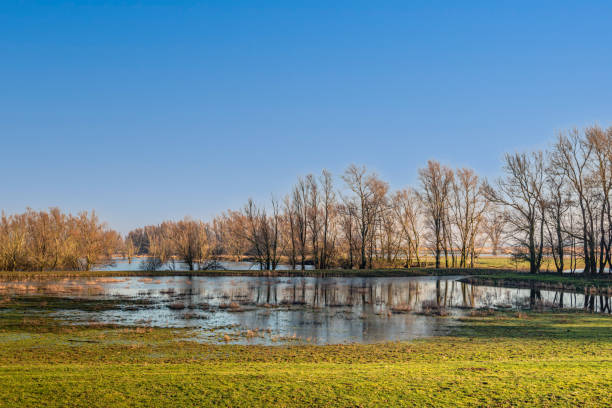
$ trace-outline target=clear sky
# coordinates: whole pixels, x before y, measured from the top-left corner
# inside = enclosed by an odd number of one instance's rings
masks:
[[[498,175],[503,152],[545,147],[559,130],[591,124],[610,125],[612,120],[612,2],[544,1],[226,1],[191,2],[171,1],[4,1],[0,2],[0,208],[12,212],[56,206],[74,212],[95,208],[103,219],[119,231],[188,215],[205,219],[225,209],[241,207],[249,196],[261,201],[287,193],[298,176],[326,168],[338,175],[349,163],[366,164],[395,188],[415,183],[417,169],[433,157],[450,166],[470,166],[489,178]]]

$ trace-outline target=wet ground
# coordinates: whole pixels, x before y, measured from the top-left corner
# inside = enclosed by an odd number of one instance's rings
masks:
[[[116,277],[15,280],[0,282],[0,296],[40,297],[77,299],[88,307],[54,307],[52,314],[77,324],[94,322],[159,327],[185,327],[194,328],[198,338],[204,341],[249,344],[274,344],[290,342],[305,342],[317,344],[332,344],[350,342],[366,343],[403,340],[447,334],[458,322],[457,318],[476,309],[489,308],[506,310],[585,309],[595,312],[610,313],[610,297],[556,291],[480,286],[459,282],[460,276],[384,278],[301,278],[169,276],[165,277]]]

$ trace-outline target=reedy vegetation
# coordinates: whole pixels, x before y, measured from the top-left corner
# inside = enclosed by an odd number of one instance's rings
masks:
[[[122,247],[122,238],[118,233],[107,228],[104,223],[100,223],[95,213],[82,212],[76,216],[63,214],[58,208],[52,208],[48,211],[34,211],[29,209],[24,213],[7,216],[3,213],[0,222],[0,269],[12,271],[17,270],[87,270],[108,260],[112,254]]]

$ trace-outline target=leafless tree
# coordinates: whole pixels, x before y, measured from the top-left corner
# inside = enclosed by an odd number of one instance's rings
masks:
[[[373,252],[373,234],[376,221],[381,212],[386,210],[385,199],[388,188],[388,184],[381,180],[374,174],[368,174],[365,167],[359,167],[355,165],[351,165],[347,169],[342,177],[352,194],[350,197],[345,197],[346,206],[355,218],[358,233],[360,257],[359,268],[364,270],[369,263],[371,267]]]
[[[322,227],[323,231],[322,238],[321,253],[319,258],[320,262],[318,266],[319,269],[325,269],[328,267],[332,245],[329,244],[335,241],[334,227],[335,227],[334,221],[336,216],[337,210],[336,196],[334,191],[332,174],[326,170],[323,170],[320,179],[320,183],[322,187],[322,210],[323,214]]]
[[[210,253],[205,225],[200,221],[196,221],[189,218],[186,218],[178,222],[169,224],[167,238],[170,242],[171,251],[175,255],[182,261],[187,264],[189,270],[193,271],[196,264],[204,261]]]
[[[300,258],[300,266],[303,271],[305,268],[308,248],[307,247],[308,243],[307,239],[308,227],[308,207],[309,185],[303,178],[299,178],[297,184],[293,190],[292,202],[293,212],[293,218],[295,221],[295,228],[298,253]]]
[[[589,165],[593,152],[593,145],[584,140],[577,128],[565,134],[560,134],[552,154],[552,165],[563,172],[573,190],[578,204],[581,221],[580,232],[574,231],[575,235],[579,236],[583,246],[583,253],[585,264],[584,273],[588,274],[596,271],[596,207],[596,197],[593,190],[594,179],[590,175]]]
[[[571,201],[569,192],[565,185],[565,175],[555,167],[550,165],[545,169],[546,175],[546,182],[544,190],[545,212],[546,240],[545,238],[546,245],[553,259],[557,272],[562,273],[565,268],[564,262],[566,253],[565,249],[569,244],[569,238],[567,232],[570,227],[565,220],[571,208]]]
[[[453,174],[452,170],[435,161],[430,160],[425,168],[419,170],[419,176],[422,191],[419,193],[424,207],[428,224],[431,230],[435,257],[435,267],[440,268],[440,258],[442,250],[446,251],[446,246],[444,242],[444,224],[447,217],[449,202],[449,196],[453,179]]]
[[[485,190],[488,199],[494,203],[505,206],[508,210],[507,222],[511,227],[513,236],[516,241],[526,252],[520,252],[529,263],[531,273],[538,273],[541,266],[544,241],[544,213],[545,205],[542,193],[544,186],[544,160],[542,152],[536,152],[532,154],[518,153],[505,155],[504,176],[499,179],[495,189],[487,183]]]
[[[287,247],[289,251],[289,255],[288,256],[290,264],[294,270],[297,264],[297,234],[296,217],[291,199],[289,196],[286,196],[283,202],[284,208],[284,214],[285,228],[286,230],[285,235],[289,241]]]
[[[411,267],[414,259],[419,267],[420,265],[420,259],[419,252],[423,228],[422,223],[422,210],[421,201],[417,192],[410,188],[397,191],[393,197],[393,203],[392,207],[401,230],[401,235],[406,243],[403,245],[406,258],[406,266]]]
[[[592,147],[593,152],[592,171],[595,182],[598,200],[599,210],[598,218],[599,236],[599,273],[604,273],[606,266],[612,265],[611,255],[612,233],[612,215],[610,203],[610,192],[612,188],[612,126],[604,130],[598,126],[593,126],[585,130],[585,135],[586,143]]]
[[[242,228],[242,233],[252,246],[261,269],[270,270],[274,270],[277,268],[282,250],[280,246],[281,240],[281,217],[277,200],[272,199],[271,203],[272,211],[272,215],[268,216],[266,210],[258,208],[251,198],[249,200],[243,211],[244,215],[244,224]]]
[[[453,222],[456,227],[458,232],[460,257],[459,266],[464,267],[469,266],[474,267],[475,245],[477,237],[480,232],[484,214],[487,209],[488,203],[484,195],[479,178],[472,169],[463,168],[456,171],[456,176],[453,181],[452,185],[451,204],[451,211]]]
[[[307,188],[308,194],[306,202],[307,202],[307,223],[310,234],[312,261],[316,268],[320,267],[319,260],[319,236],[321,228],[320,211],[320,200],[319,187],[316,178],[310,173],[306,178]]]
[[[356,239],[357,234],[356,229],[356,212],[355,203],[348,200],[338,206],[339,222],[340,230],[342,231],[344,246],[344,252],[347,256],[343,265],[346,268],[351,269],[355,266],[356,248],[357,248]]]

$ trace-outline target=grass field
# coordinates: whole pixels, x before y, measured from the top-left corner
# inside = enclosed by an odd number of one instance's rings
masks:
[[[0,306],[0,406],[13,407],[49,406],[54,407],[180,407],[221,406],[242,407],[277,406],[611,406],[612,399],[612,317],[579,313],[528,314],[477,312],[462,320],[462,324],[449,336],[409,342],[368,345],[299,346],[246,346],[202,344],[191,340],[193,333],[188,330],[91,325],[75,326],[50,318],[46,312],[35,311],[37,305],[5,299]]]

